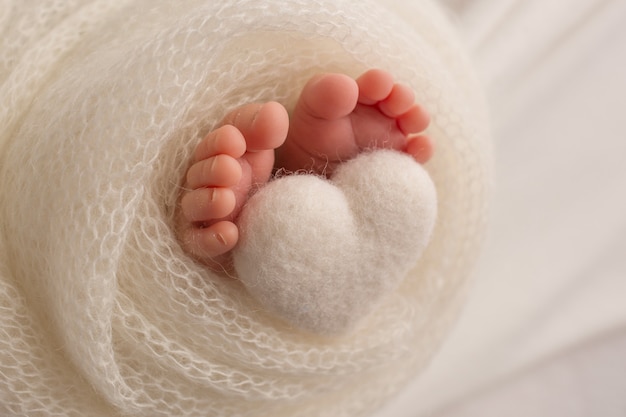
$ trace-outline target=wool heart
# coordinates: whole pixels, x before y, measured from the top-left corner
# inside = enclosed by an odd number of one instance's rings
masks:
[[[415,266],[428,242],[435,224],[437,200],[434,186],[427,172],[407,155],[387,150],[366,153],[341,165],[330,180],[311,175],[293,175],[280,178],[269,183],[248,201],[239,218],[240,242],[234,252],[235,270],[246,288],[267,310],[299,328],[323,335],[340,335],[348,332],[371,313],[385,296],[397,288],[411,268]]]

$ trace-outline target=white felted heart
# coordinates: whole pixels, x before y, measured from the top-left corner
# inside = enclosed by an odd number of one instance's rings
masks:
[[[335,335],[346,333],[375,309],[381,299],[395,289],[418,260],[429,241],[436,219],[437,198],[434,186],[427,172],[409,156],[393,151],[377,151],[364,154],[340,166],[330,180],[311,175],[295,175],[283,177],[268,184],[249,200],[239,218],[240,241],[234,253],[235,270],[249,292],[268,310],[295,326],[318,334]]]

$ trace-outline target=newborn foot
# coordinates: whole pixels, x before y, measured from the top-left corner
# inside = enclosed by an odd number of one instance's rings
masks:
[[[276,167],[291,171],[306,170],[330,176],[338,164],[353,158],[364,150],[385,148],[406,152],[421,164],[427,162],[433,154],[433,144],[428,136],[421,134],[428,126],[431,117],[423,108],[416,104],[412,90],[406,86],[395,83],[392,75],[385,71],[373,69],[368,71],[355,80],[343,74],[322,74],[314,77],[305,85],[294,110],[285,144],[277,150]]]
[[[178,237],[184,249],[197,259],[213,267],[223,267],[227,259],[224,255],[236,245],[239,237],[238,229],[233,222],[255,186],[262,185],[268,181],[274,164],[274,150],[283,144],[287,134],[289,121],[286,110],[279,103],[270,102],[263,104],[251,104],[243,106],[229,113],[222,122],[220,127],[208,134],[198,145],[191,165],[187,173],[176,216]]]

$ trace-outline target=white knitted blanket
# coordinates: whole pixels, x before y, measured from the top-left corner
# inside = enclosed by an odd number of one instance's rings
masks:
[[[0,0],[0,416],[364,416],[383,403],[428,363],[442,342],[462,303],[463,292],[481,240],[489,179],[489,144],[481,95],[468,64],[443,13],[429,1],[410,1],[286,0],[250,0],[153,2],[149,0]],[[356,76],[371,66],[386,69],[414,88],[418,99],[434,116],[429,132],[436,142],[436,157],[422,169],[405,156],[385,151],[373,152],[348,163],[331,183],[312,176],[285,177],[271,182],[254,196],[241,218],[242,241],[234,256],[239,279],[226,278],[197,264],[182,251],[172,231],[173,214],[182,179],[195,144],[233,107],[252,101],[276,100],[291,108],[304,82],[317,71],[336,71]]]

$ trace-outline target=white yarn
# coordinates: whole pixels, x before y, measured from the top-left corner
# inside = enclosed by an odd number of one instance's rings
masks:
[[[320,334],[341,334],[347,332],[370,313],[387,294],[395,289],[419,259],[430,238],[436,219],[436,191],[426,171],[408,156],[394,152],[380,151],[369,154],[364,154],[340,166],[329,182],[311,175],[299,175],[282,178],[265,187],[251,199],[241,215],[239,224],[242,230],[242,239],[234,253],[235,265],[239,277],[249,291],[264,307],[298,327]]]
[[[153,2],[148,0],[4,0],[0,2],[0,304],[0,416],[363,416],[371,412],[419,372],[435,353],[461,306],[463,290],[481,239],[489,174],[489,147],[480,93],[464,55],[441,11],[430,1],[356,2],[345,0],[254,0]],[[239,281],[220,277],[192,261],[179,247],[171,227],[180,184],[195,144],[234,106],[253,101],[277,100],[291,108],[305,81],[317,71],[337,71],[356,76],[371,66],[387,69],[416,91],[417,99],[435,115],[430,131],[437,145],[436,157],[425,167],[437,191],[438,217],[430,242],[411,270],[389,291],[348,335],[329,338],[295,330],[261,305]],[[245,234],[253,239],[260,221],[248,217]],[[362,195],[358,205],[381,203]],[[395,195],[394,201],[402,202],[406,195]]]

